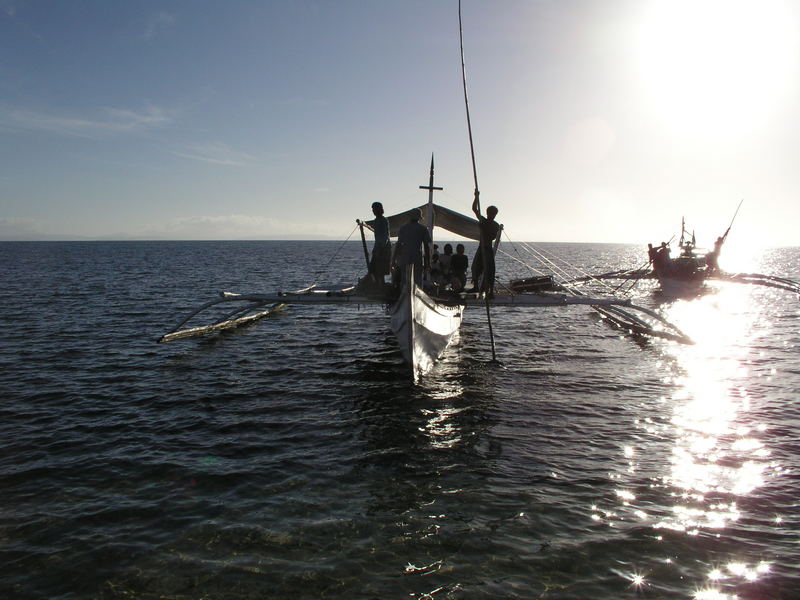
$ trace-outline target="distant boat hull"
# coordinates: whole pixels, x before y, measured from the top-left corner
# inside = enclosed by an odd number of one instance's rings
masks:
[[[684,296],[697,294],[703,289],[705,281],[709,273],[704,256],[691,256],[682,256],[671,260],[664,266],[656,270],[656,275],[660,284],[661,290],[664,294],[672,296]]]
[[[464,305],[447,305],[438,302],[428,295],[409,278],[397,300],[387,310],[391,320],[391,327],[396,336],[404,360],[411,368],[415,379],[429,371],[440,357],[450,342],[453,335],[461,326]]]
[[[667,277],[658,277],[660,285],[661,291],[665,295],[678,297],[683,296],[688,296],[696,294],[703,290],[705,283],[705,276],[689,279],[683,279]]]

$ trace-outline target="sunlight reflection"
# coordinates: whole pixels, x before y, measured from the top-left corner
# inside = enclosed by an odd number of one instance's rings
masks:
[[[696,600],[734,600],[736,596],[723,593],[718,590],[714,589],[705,589],[701,590],[697,590],[694,594],[693,598]]]
[[[461,441],[461,432],[459,426],[453,422],[454,417],[462,411],[451,406],[443,405],[433,409],[423,409],[422,413],[426,422],[420,430],[428,435],[432,448],[450,448]],[[422,385],[426,387],[426,394],[438,404],[461,397],[464,392],[464,387],[458,378],[448,376],[458,365],[458,361],[448,360],[446,351],[444,359],[437,364],[437,372],[436,377],[426,378]]]
[[[636,496],[631,492],[627,490],[614,490],[619,498],[623,499],[626,504],[631,501],[635,500]]]
[[[766,245],[766,240],[762,240],[761,243],[751,235],[748,239],[746,244],[727,244],[724,248],[719,260],[719,266],[723,271],[744,273],[763,272],[762,267],[763,258]]]
[[[426,378],[422,383],[426,393],[434,400],[448,400],[459,397],[464,393],[464,386],[458,378],[452,376],[457,370],[460,364],[457,360],[453,360],[448,356],[449,347],[444,356],[436,366],[436,373],[434,377]],[[452,344],[458,343],[458,340],[454,338]]]
[[[427,420],[423,430],[429,437],[431,446],[439,449],[451,448],[461,440],[461,436],[459,428],[453,424],[452,418],[462,411],[451,407],[444,407],[433,410],[422,410]]]
[[[741,563],[732,562],[727,565],[727,569],[733,574],[736,575],[743,576],[747,570],[747,564]]]
[[[631,577],[632,586],[639,587],[645,585],[645,579],[643,575],[639,574],[633,574]]]
[[[759,574],[769,573],[769,564],[763,562],[753,568],[751,568],[745,563],[732,562],[727,565],[727,568],[730,573],[736,576],[743,578],[749,582],[757,581]]]
[[[728,522],[737,521],[741,515],[735,504],[726,505],[720,504],[705,509],[701,508],[693,508],[683,505],[672,506],[673,518],[663,520],[655,524],[655,528],[663,528],[686,532],[690,534],[696,534],[698,527],[705,527],[711,529],[720,529],[726,526]]]
[[[663,308],[667,318],[689,334],[697,343],[692,346],[669,345],[664,348],[671,354],[673,377],[667,382],[675,389],[669,401],[673,408],[669,425],[674,436],[669,472],[659,479],[672,490],[675,501],[671,513],[655,520],[653,527],[681,531],[688,535],[696,535],[703,529],[721,529],[741,518],[734,498],[746,494],[763,485],[770,455],[760,436],[766,429],[762,424],[749,422],[750,398],[748,379],[752,362],[748,361],[754,337],[754,325],[761,315],[753,306],[753,291],[743,286],[726,284],[700,298],[676,302]],[[715,597],[716,590],[703,590],[698,597]],[[722,577],[722,572],[715,569],[713,578]],[[720,494],[728,495],[725,501],[719,501]],[[709,503],[707,496],[717,500]],[[756,573],[751,569],[743,575]]]

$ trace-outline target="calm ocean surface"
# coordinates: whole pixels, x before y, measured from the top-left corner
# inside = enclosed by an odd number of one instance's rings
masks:
[[[485,312],[467,309],[460,338],[430,376],[416,386],[408,381],[386,317],[379,307],[293,307],[247,328],[201,339],[155,344],[189,309],[217,296],[219,291],[268,292],[298,288],[313,282],[350,284],[364,271],[361,244],[328,242],[0,243],[0,598],[19,599],[491,598],[547,599],[690,598],[792,599],[800,597],[800,310],[797,295],[762,287],[722,284],[698,299],[667,301],[642,288],[637,301],[661,310],[698,342],[693,346],[632,339],[609,327],[585,308],[492,311],[500,367],[491,364]],[[641,266],[645,249],[634,245],[542,245],[593,272]],[[739,257],[723,254],[722,267],[800,279],[800,248]],[[507,258],[498,266],[502,277],[521,274]],[[329,273],[332,256],[341,275]]]

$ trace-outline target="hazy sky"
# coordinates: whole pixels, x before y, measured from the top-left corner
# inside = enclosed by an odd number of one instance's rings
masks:
[[[0,239],[45,239],[58,235],[109,238],[227,239],[288,237],[344,239],[377,199],[392,213],[424,202],[430,155],[435,152],[440,204],[468,213],[473,189],[460,69],[457,0],[108,1],[0,0]],[[463,1],[467,74],[482,205],[496,204],[511,240],[655,243],[677,232],[683,215],[705,245],[726,229],[740,199],[745,199],[728,242],[800,245],[800,84],[800,2],[758,1],[531,0]]]

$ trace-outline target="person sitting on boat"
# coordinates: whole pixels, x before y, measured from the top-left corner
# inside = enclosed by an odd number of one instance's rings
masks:
[[[434,252],[431,256],[430,275],[431,280],[435,283],[440,286],[444,286],[442,266],[440,262],[440,256],[438,252]]]
[[[494,206],[487,207],[485,217],[480,213],[479,198],[479,192],[476,190],[472,208],[473,212],[479,221],[480,241],[472,265],[473,291],[484,292],[493,298],[495,278],[495,265],[493,243],[499,232],[500,225],[494,220],[499,210]]]
[[[431,255],[431,264],[428,283],[423,284],[426,292],[430,295],[441,297],[447,292],[451,290],[451,280],[445,275],[441,261],[442,255]]]
[[[384,209],[381,202],[372,202],[372,210],[375,217],[373,224],[373,228],[375,239],[371,259],[369,265],[369,272],[377,283],[383,283],[385,275],[390,272],[391,246],[388,221],[384,215]]]
[[[443,250],[443,254],[440,255],[438,259],[439,264],[442,275],[442,277],[448,281],[452,278],[451,267],[451,263],[453,255],[453,249],[451,244],[445,244]]]
[[[456,254],[451,257],[450,264],[450,268],[453,279],[459,282],[459,290],[463,289],[466,285],[466,275],[469,264],[468,258],[465,253],[465,249],[464,245],[459,243],[456,247]]]
[[[417,285],[421,285],[424,270],[430,270],[430,252],[431,238],[427,228],[418,222],[422,216],[421,210],[416,208],[411,211],[410,221],[399,228],[398,235],[398,244],[400,248],[400,254],[398,262],[404,272],[408,265],[414,265],[414,280]],[[423,250],[424,252],[424,263],[423,260]]]

